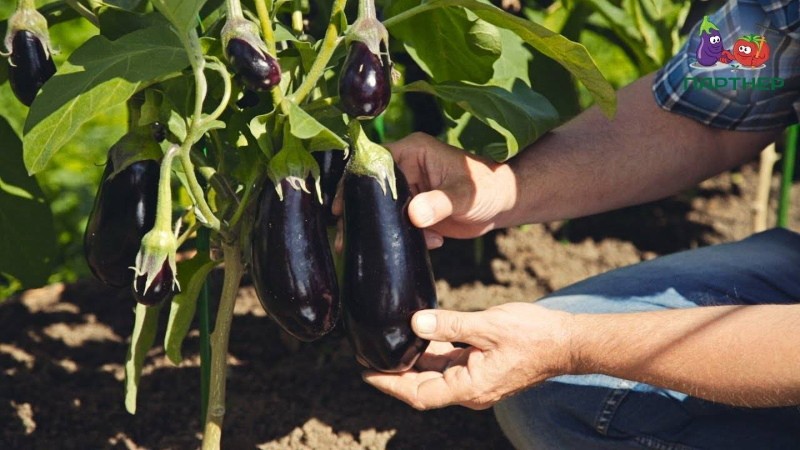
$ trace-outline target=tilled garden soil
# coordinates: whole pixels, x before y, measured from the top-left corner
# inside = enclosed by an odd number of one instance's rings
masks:
[[[185,362],[176,367],[167,361],[160,345],[149,352],[141,383],[137,415],[128,415],[123,406],[123,364],[133,320],[133,303],[129,293],[110,290],[89,279],[70,285],[54,285],[17,295],[0,306],[0,449],[190,449],[198,447],[200,439],[197,333],[191,334],[184,347]],[[251,287],[243,287],[238,298],[230,346],[228,394],[223,443],[225,449],[325,449],[442,448],[469,449],[510,448],[489,410],[478,412],[456,407],[420,413],[364,384],[346,339],[338,332],[314,344],[300,344],[282,336],[262,310]],[[474,311],[510,301],[531,301],[566,285],[604,271],[681,250],[743,238],[750,233],[757,165],[749,164],[737,175],[726,174],[703,183],[699,188],[659,202],[573,221],[529,226],[488,235],[481,241],[448,241],[443,248],[432,252],[441,307]],[[793,223],[799,224],[800,203],[795,202]],[[796,185],[794,199],[800,198]]]

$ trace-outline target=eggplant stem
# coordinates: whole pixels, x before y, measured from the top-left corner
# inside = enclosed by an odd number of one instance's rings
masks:
[[[225,263],[222,292],[214,330],[211,334],[211,374],[210,378],[208,408],[205,421],[205,429],[202,446],[202,450],[219,450],[221,442],[222,426],[225,413],[225,395],[228,349],[229,337],[235,302],[244,271],[244,267],[241,260],[241,247],[237,244],[232,245],[223,243],[223,255]]]
[[[172,202],[171,179],[171,168],[174,157],[179,153],[179,147],[173,144],[166,153],[162,160],[160,170],[158,190],[158,197],[156,209],[156,219],[153,229],[172,231]]]
[[[328,26],[319,52],[301,85],[297,89],[289,98],[298,105],[309,95],[316,85],[322,75],[339,42],[339,36],[342,30],[339,29],[337,18],[339,14],[343,14],[346,0],[335,0],[331,13]]]
[[[227,10],[226,14],[228,19],[245,19],[243,14],[241,5],[240,0],[226,0],[226,6]]]

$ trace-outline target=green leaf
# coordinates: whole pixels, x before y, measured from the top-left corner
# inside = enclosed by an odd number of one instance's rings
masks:
[[[51,211],[35,178],[26,175],[22,158],[22,146],[19,139],[5,119],[0,116],[0,272],[8,273],[20,281],[24,287],[31,288],[45,284],[52,270],[54,259],[57,253],[56,238]]]
[[[500,55],[502,45],[500,41],[486,34],[493,26],[485,22],[471,21],[463,8],[449,8],[447,9],[432,9],[416,15],[413,21],[403,21],[390,29],[392,35],[403,42],[408,52],[423,69],[437,82],[452,80],[466,80],[478,83],[484,83],[493,77],[492,66]],[[418,0],[401,0],[393,4],[390,14],[397,14],[418,3]]]
[[[402,26],[404,21],[423,13],[432,10],[454,6],[467,8],[482,19],[497,26],[514,32],[529,44],[544,54],[560,63],[588,89],[607,116],[613,116],[616,108],[616,96],[613,88],[598,69],[586,48],[540,25],[512,15],[494,6],[475,0],[434,0],[422,4],[384,21],[384,25],[392,32],[394,27]]]
[[[309,151],[337,149],[343,149],[348,145],[341,137],[318,121],[293,102],[285,101],[289,114],[289,120],[291,133],[298,138],[304,140],[310,140],[308,147]]]
[[[154,342],[158,324],[158,318],[160,310],[160,306],[150,307],[137,303],[135,311],[135,321],[130,344],[126,358],[125,369],[125,406],[127,411],[131,414],[135,414],[137,405],[137,392],[144,360],[148,351],[152,346]]]
[[[404,87],[402,91],[422,92],[437,96],[469,113],[505,137],[505,146],[491,145],[482,149],[467,149],[477,150],[497,160],[505,160],[511,158],[522,149],[531,144],[547,131],[558,124],[558,114],[546,98],[533,91],[522,80],[514,80],[509,90],[497,85],[478,85],[462,82],[447,82],[435,85],[422,81],[412,83]]]
[[[152,2],[158,11],[168,19],[176,28],[180,34],[185,35],[198,24],[198,17],[201,9],[206,0],[153,0]]]
[[[156,80],[165,78],[176,73],[188,65],[184,49],[176,36],[164,25],[159,25],[134,32],[112,42],[101,36],[91,38],[72,54],[67,62],[45,85],[33,104],[26,122],[23,141],[24,147],[24,161],[29,173],[33,174],[43,169],[53,154],[69,141],[87,121],[111,107],[121,104],[142,87]]]
[[[178,280],[183,289],[180,293],[174,296],[171,305],[164,346],[166,354],[170,361],[177,365],[182,361],[181,348],[195,314],[197,299],[209,272],[216,266],[215,262],[210,260],[207,254],[199,253],[191,259],[179,262],[177,266]]]

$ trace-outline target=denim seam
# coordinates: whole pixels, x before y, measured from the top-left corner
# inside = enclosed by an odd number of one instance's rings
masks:
[[[653,437],[643,436],[634,436],[634,441],[647,448],[658,450],[698,450],[694,447],[688,446],[683,444],[666,442],[659,439]]]
[[[596,417],[594,427],[597,432],[606,437],[612,419],[618,407],[624,398],[630,391],[629,389],[612,389],[603,402],[604,406],[600,411]]]

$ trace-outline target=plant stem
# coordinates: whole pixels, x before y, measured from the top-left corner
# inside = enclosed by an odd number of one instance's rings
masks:
[[[255,0],[256,9],[260,21],[265,43],[269,52],[273,56],[277,56],[277,51],[271,19],[267,9],[266,0]]]
[[[166,153],[162,160],[160,168],[158,191],[158,197],[156,209],[156,218],[153,229],[162,230],[171,230],[172,226],[172,202],[171,179],[172,162],[174,158],[179,152],[180,148],[176,145],[172,145]]]
[[[241,7],[240,0],[226,0],[226,6],[227,10],[226,14],[228,19],[245,19]]]
[[[98,17],[90,10],[76,0],[65,0],[65,3],[73,9],[80,15],[90,22],[93,25],[98,28],[100,26]]]
[[[244,269],[241,259],[241,249],[239,245],[224,243],[223,248],[223,254],[225,262],[224,277],[221,297],[214,330],[211,335],[211,374],[209,390],[209,401],[205,424],[205,430],[202,447],[203,450],[216,450],[220,448],[223,418],[225,414],[225,392],[229,336],[235,301]]]
[[[292,30],[299,34],[303,32],[303,17],[300,0],[293,0],[293,10],[291,18]]]
[[[298,105],[309,95],[316,85],[323,73],[339,42],[339,36],[342,30],[339,29],[338,20],[339,14],[343,14],[346,0],[335,0],[332,10],[328,26],[319,52],[301,85],[297,89],[289,98]]]
[[[377,17],[376,13],[376,9],[374,4],[374,0],[359,0],[358,14],[357,19],[368,18],[375,18]]]
[[[791,201],[790,200],[792,183],[794,176],[794,171],[798,142],[798,135],[800,132],[800,126],[796,124],[788,128],[782,164],[783,169],[782,172],[781,189],[778,213],[778,226],[786,228],[789,224],[789,213]]]
[[[207,92],[207,81],[204,74],[205,60],[196,30],[192,29],[187,35],[180,37],[189,58],[195,80],[195,99],[194,110],[186,137],[180,148],[180,161],[184,169],[190,190],[196,201],[205,225],[217,231],[220,231],[220,221],[213,213],[205,198],[204,192],[197,179],[190,154],[192,145],[202,137],[202,126],[209,121],[216,120],[219,116],[213,114],[205,118],[202,117],[202,108]],[[229,83],[226,88],[226,95],[230,96]],[[215,113],[221,113],[223,109],[219,109]]]

